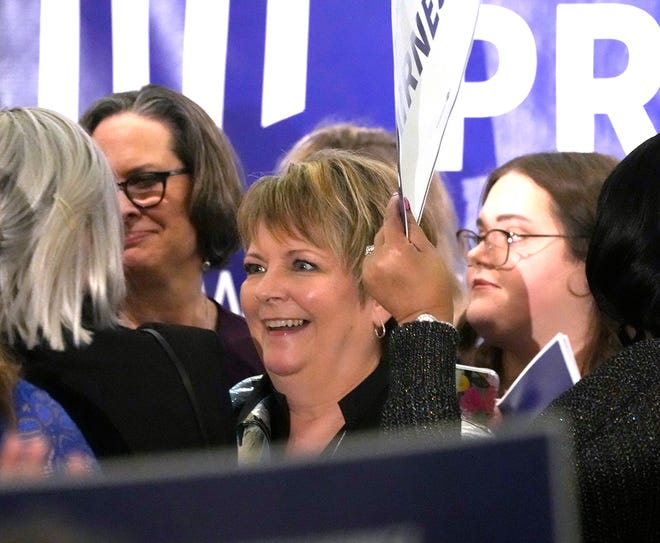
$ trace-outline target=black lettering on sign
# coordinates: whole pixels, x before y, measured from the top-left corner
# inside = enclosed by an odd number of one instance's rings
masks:
[[[417,33],[413,31],[410,37],[410,47],[405,59],[404,64],[406,77],[402,80],[407,107],[411,106],[411,88],[414,92],[416,88],[424,68],[424,60],[429,56],[431,49],[433,40],[437,31],[439,20],[438,12],[444,4],[444,0],[438,0],[436,9],[432,0],[421,0],[421,5],[423,16],[418,12],[415,18]],[[416,71],[413,74],[413,58]]]

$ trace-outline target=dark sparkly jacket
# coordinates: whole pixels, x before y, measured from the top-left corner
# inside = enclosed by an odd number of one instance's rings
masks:
[[[441,436],[458,436],[461,430],[460,413],[456,392],[455,369],[457,354],[458,332],[446,323],[414,322],[394,330],[388,338],[388,355],[367,378],[339,402],[346,423],[323,454],[332,455],[348,439],[358,432],[380,429],[390,434],[402,432],[425,433],[432,431]],[[264,375],[243,381],[232,389],[232,402],[238,419],[237,436],[240,462],[252,462],[266,460],[272,455],[270,444],[284,443],[289,436],[288,411],[285,397],[275,391],[268,376]]]
[[[573,461],[577,476],[583,538],[584,542],[647,541],[660,541],[660,337],[635,343],[604,363],[552,403],[539,419],[558,416],[575,450],[563,450],[566,461]]]

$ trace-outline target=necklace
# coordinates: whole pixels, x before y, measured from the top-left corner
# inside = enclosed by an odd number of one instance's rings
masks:
[[[344,429],[340,435],[338,440],[330,455],[330,459],[334,457],[343,440],[347,433],[347,429]]]

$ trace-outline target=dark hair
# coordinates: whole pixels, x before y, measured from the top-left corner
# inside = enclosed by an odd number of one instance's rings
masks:
[[[234,149],[226,136],[205,111],[197,104],[182,94],[171,89],[157,85],[146,85],[139,90],[111,94],[98,100],[90,106],[80,119],[80,124],[91,134],[104,119],[123,112],[132,112],[164,123],[172,129],[173,150],[190,172],[193,180],[192,195],[188,215],[197,235],[198,250],[202,258],[209,261],[213,267],[222,267],[239,246],[239,241],[235,218],[244,190],[243,176],[240,163]]]
[[[598,202],[596,224],[586,263],[586,273],[590,288],[601,311],[621,327],[627,326],[633,329],[637,338],[641,338],[648,332],[655,337],[660,337],[660,133],[644,142],[623,159],[606,180]],[[629,342],[626,334],[620,334],[622,341]]]

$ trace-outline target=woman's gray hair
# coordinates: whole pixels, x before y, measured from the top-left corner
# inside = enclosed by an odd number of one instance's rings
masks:
[[[0,335],[8,343],[22,342],[29,348],[46,341],[53,349],[63,349],[68,338],[76,345],[91,341],[91,329],[116,323],[117,305],[124,295],[122,260],[122,226],[113,174],[103,154],[80,126],[55,112],[40,108],[16,108],[0,111],[0,255]]]

